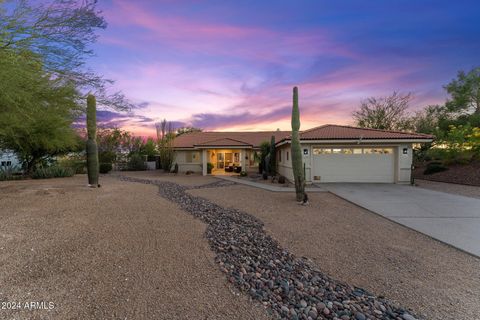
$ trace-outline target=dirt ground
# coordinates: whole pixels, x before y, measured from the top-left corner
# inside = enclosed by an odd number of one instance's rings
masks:
[[[480,198],[480,186],[475,186],[456,184],[425,180],[417,179],[416,178],[415,183],[419,187],[443,192],[471,197],[476,198]]]
[[[326,273],[335,278],[364,288],[378,295],[384,296],[412,309],[426,318],[440,320],[479,319],[480,301],[480,259],[474,257],[386,219],[343,200],[329,193],[310,193],[310,206],[301,206],[296,204],[293,193],[276,193],[241,185],[237,185],[216,189],[201,189],[189,191],[194,195],[201,196],[224,206],[238,208],[256,216],[265,222],[267,231],[294,254],[310,258]]]
[[[109,177],[102,177],[100,189],[87,189],[85,175],[72,178],[7,182],[0,182],[0,308],[0,319],[245,319],[268,319],[266,311],[243,295],[237,296],[215,264],[213,256],[204,237],[205,225],[177,208],[176,206],[157,195],[157,186],[123,182]],[[6,302],[20,303],[22,310],[8,310],[13,305]],[[200,178],[194,183],[204,183]],[[25,302],[29,303],[30,309],[25,307]],[[30,302],[39,302],[31,307]],[[185,179],[184,184],[193,180]]]

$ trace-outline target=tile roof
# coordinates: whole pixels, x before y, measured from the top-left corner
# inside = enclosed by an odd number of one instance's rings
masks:
[[[269,131],[247,132],[219,132],[208,131],[204,132],[197,132],[180,135],[174,141],[174,147],[179,148],[194,148],[194,146],[200,146],[210,142],[211,146],[225,146],[225,139],[235,140],[239,143],[251,146],[254,148],[258,148],[262,142],[266,141],[270,142],[272,134],[275,136],[276,141],[280,141],[289,135],[291,131]],[[216,140],[217,144],[213,144]]]
[[[300,137],[301,140],[330,140],[369,139],[413,139],[411,140],[420,139],[433,139],[433,136],[429,135],[398,131],[362,128],[340,125],[333,125],[327,124],[301,132]]]
[[[221,139],[216,139],[214,140],[196,144],[193,145],[196,146],[200,146],[198,147],[205,146],[211,146],[209,147],[216,146],[238,146],[253,147],[251,144],[238,140],[227,138],[219,138]]]
[[[205,146],[251,146],[254,148],[258,148],[262,142],[266,141],[270,142],[271,136],[274,135],[277,143],[281,141],[290,140],[291,131],[270,131],[248,132],[211,132],[197,132],[181,135],[175,139],[174,144],[175,148],[191,148]],[[333,125],[328,124],[300,132],[300,140],[356,140],[360,139],[373,140],[377,139],[380,140],[398,140],[403,139],[410,140],[433,139],[434,137],[430,135],[396,131],[362,128],[340,125]]]

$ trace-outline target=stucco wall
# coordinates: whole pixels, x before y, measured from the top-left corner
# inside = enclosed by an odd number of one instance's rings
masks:
[[[188,152],[192,151],[178,150],[176,152],[175,150],[176,156],[174,163],[177,163],[179,167],[179,172],[183,172],[190,171],[201,173],[202,172],[201,151],[197,154],[199,154],[199,158],[197,161],[191,162],[186,162],[186,157]]]
[[[397,150],[396,177],[396,182],[401,183],[410,183],[411,173],[411,167],[413,159],[413,150],[411,144],[403,144],[398,146]],[[405,149],[406,153],[403,153]]]
[[[316,144],[302,144],[303,160],[305,164],[305,178],[307,183],[311,183],[313,178],[312,175],[313,162],[312,147],[363,147],[380,147],[393,148],[394,166],[393,170],[394,172],[393,182],[398,183],[410,183],[412,158],[413,154],[412,148],[412,144],[399,144],[385,143],[373,145],[344,144],[340,145],[324,144],[314,143]],[[281,161],[278,160],[278,153],[277,156],[277,169],[278,173],[284,176],[289,180],[293,182],[293,175],[291,157],[291,149],[290,144],[286,144],[278,147],[278,149],[281,153]],[[351,169],[355,169],[355,162],[352,162]],[[362,165],[358,165],[358,170],[361,170]],[[288,161],[286,156],[288,151],[289,156]],[[404,149],[406,149],[407,154],[404,154]],[[306,148],[307,154],[304,153]]]

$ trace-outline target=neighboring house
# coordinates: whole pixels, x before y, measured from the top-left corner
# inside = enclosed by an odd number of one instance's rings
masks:
[[[8,150],[1,150],[0,148],[0,170],[3,169],[15,167],[20,167],[21,165],[20,161],[16,155],[12,152]]]
[[[393,131],[359,128],[336,125],[324,125],[300,133],[306,180],[308,182],[365,182],[394,183],[406,183],[410,182],[413,151],[412,144],[432,142],[433,137],[429,135]],[[269,141],[273,134],[276,139],[278,172],[289,180],[293,180],[290,144],[290,132],[281,131],[271,132],[201,132],[182,135],[175,140],[176,158],[180,171],[190,170],[207,174],[207,163],[211,162],[214,166],[213,174],[224,172],[225,166],[233,164],[241,166],[243,170],[250,170],[256,167],[253,157],[253,152],[258,151],[262,141]]]

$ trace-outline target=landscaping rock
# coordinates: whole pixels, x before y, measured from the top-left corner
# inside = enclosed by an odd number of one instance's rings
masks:
[[[159,186],[159,195],[179,205],[182,209],[206,223],[207,227],[205,235],[215,255],[215,260],[219,265],[219,269],[226,274],[227,279],[239,289],[264,305],[274,317],[285,319],[350,319],[353,313],[356,320],[376,319],[417,320],[413,316],[384,298],[375,296],[362,289],[337,281],[322,273],[315,265],[305,258],[298,258],[280,246],[278,242],[265,232],[262,222],[251,215],[233,208],[224,208],[203,198],[193,196],[186,191],[190,189],[207,188],[223,186],[228,182],[223,181],[211,183],[203,186],[187,187],[166,181],[144,179],[122,176],[117,176],[121,180],[155,185]],[[388,311],[382,314],[378,313],[379,309]]]

